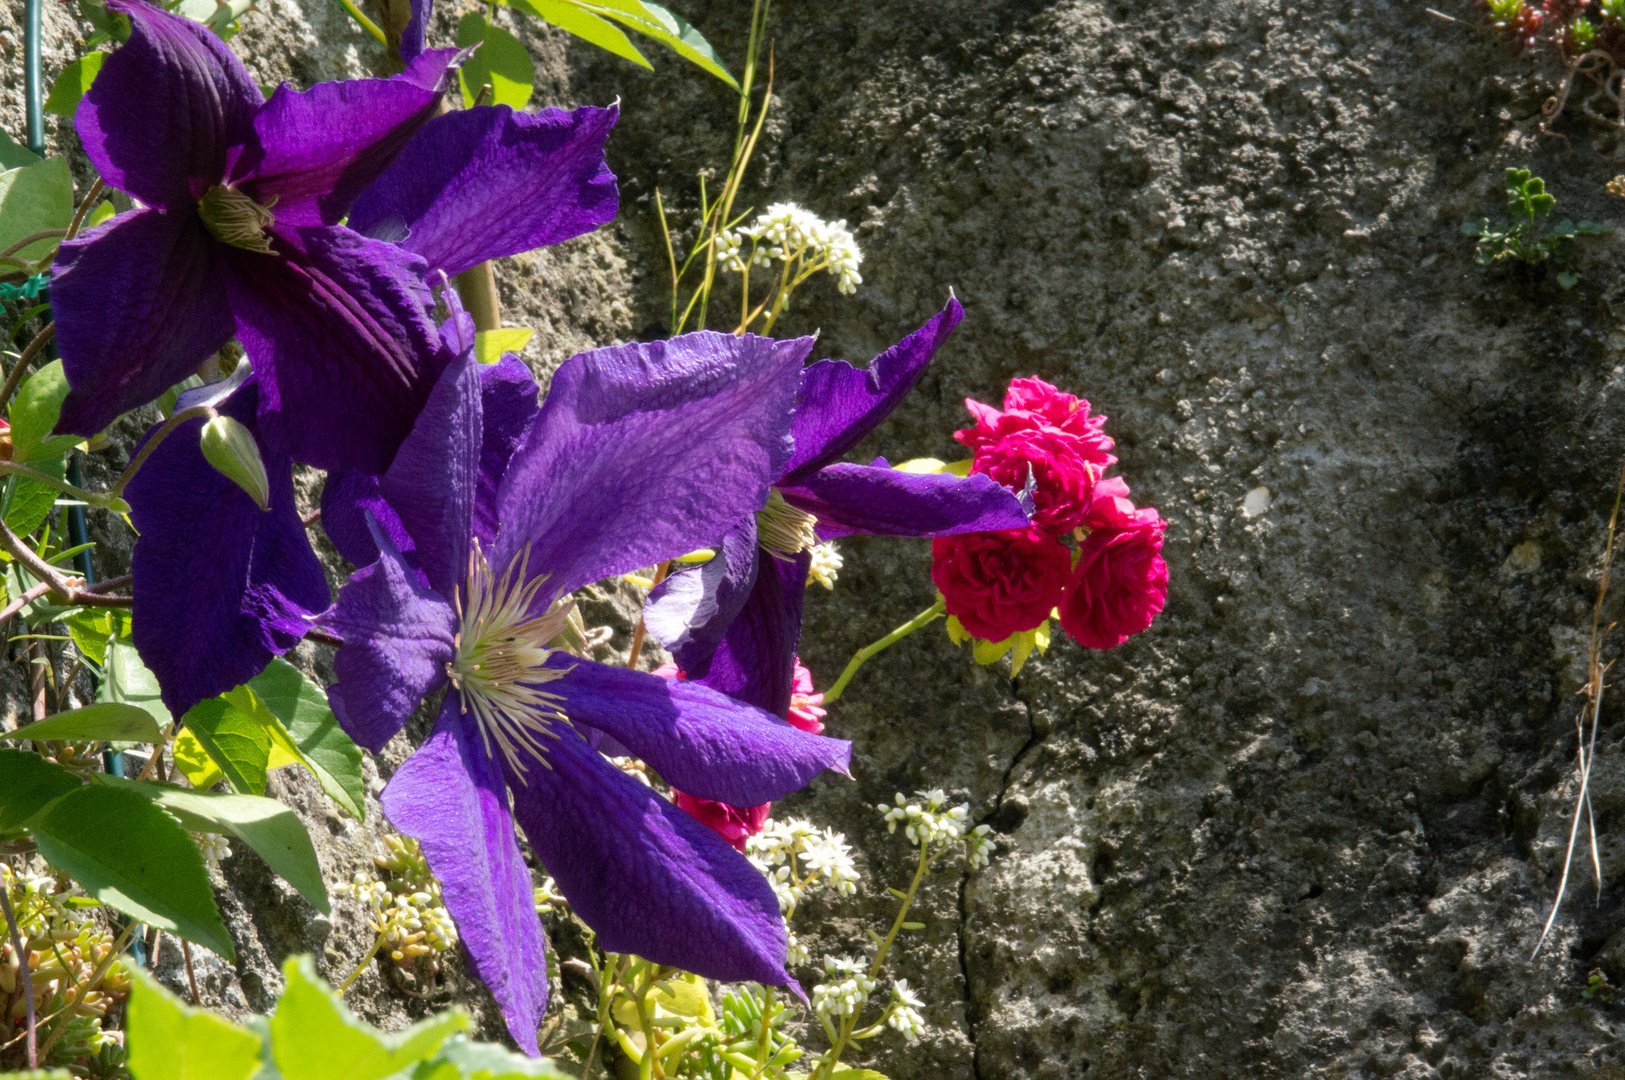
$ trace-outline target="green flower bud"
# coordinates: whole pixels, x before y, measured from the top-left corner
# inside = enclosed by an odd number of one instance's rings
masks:
[[[241,487],[255,502],[261,510],[268,510],[269,488],[267,474],[259,449],[251,432],[240,422],[228,416],[218,414],[204,425],[201,437],[201,450],[205,458],[215,469]]]

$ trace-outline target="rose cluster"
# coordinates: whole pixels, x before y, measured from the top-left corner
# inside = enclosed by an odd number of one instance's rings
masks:
[[[1021,633],[1039,631],[1053,614],[1081,646],[1110,649],[1148,627],[1164,604],[1169,576],[1161,552],[1165,524],[1153,508],[1135,508],[1124,480],[1103,475],[1116,461],[1113,442],[1103,431],[1106,417],[1090,415],[1090,404],[1035,377],[1012,380],[1002,410],[976,400],[966,400],[976,424],[954,436],[972,451],[969,473],[987,475],[1013,490],[1029,489],[1035,511],[1027,528],[939,537],[933,541],[933,578],[951,618],[950,627],[987,642],[1003,642]]]

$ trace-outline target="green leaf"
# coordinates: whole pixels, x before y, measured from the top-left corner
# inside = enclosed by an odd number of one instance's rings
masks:
[[[52,157],[32,164],[0,173],[0,250],[4,250],[36,232],[68,228],[73,212],[73,185],[67,162],[61,157]],[[35,261],[47,256],[59,242],[54,237],[35,242],[12,254],[13,258]]]
[[[162,702],[156,677],[143,664],[136,649],[126,641],[113,641],[107,646],[102,679],[97,692],[97,701],[128,703],[144,709],[153,715],[161,725],[168,725],[173,718]]]
[[[239,794],[262,795],[265,789],[272,747],[272,737],[260,720],[244,712],[222,698],[213,698],[201,702],[188,711],[182,721],[221,771],[233,790]]]
[[[1580,274],[1569,271],[1561,271],[1556,276],[1557,283],[1565,290],[1571,290],[1580,281]]]
[[[76,435],[51,436],[51,432],[58,420],[62,403],[69,392],[61,361],[55,360],[36,371],[21,384],[9,413],[13,448],[11,461],[21,464],[59,456],[84,439]]]
[[[285,659],[275,658],[261,674],[247,684],[267,710],[281,722],[326,793],[357,820],[364,820],[365,783],[362,770],[362,752],[343,730],[329,706],[325,692]]]
[[[22,168],[38,163],[43,159],[24,145],[13,140],[8,133],[0,128],[0,169],[7,170]]]
[[[96,779],[107,785],[132,792],[159,803],[177,816],[184,827],[193,832],[229,833],[253,849],[267,864],[324,914],[331,912],[318,860],[305,826],[289,808],[275,799],[191,790],[170,785],[135,781],[99,773]]]
[[[17,536],[28,536],[44,523],[62,493],[48,484],[20,476],[12,475],[7,486],[10,493],[4,514],[4,522]],[[30,467],[61,479],[65,472],[65,462],[60,458],[50,461],[36,461]]]
[[[420,1065],[413,1075],[413,1080],[438,1080],[442,1077],[452,1080],[531,1080],[535,1078],[561,1078],[570,1076],[547,1059],[534,1059],[513,1053],[496,1044],[470,1041],[461,1035],[448,1039],[432,1058]]]
[[[50,89],[45,105],[45,111],[59,116],[71,118],[84,95],[90,88],[108,54],[100,52],[92,52],[73,61],[66,65]]]
[[[830,1080],[889,1080],[885,1075],[873,1070],[841,1067],[830,1074]]]
[[[261,1037],[210,1011],[186,1007],[146,973],[138,969],[133,972],[134,979],[125,1023],[128,1067],[137,1080],[249,1080],[260,1067]]]
[[[309,956],[290,957],[283,966],[287,986],[270,1023],[274,1061],[283,1075],[304,1080],[381,1080],[432,1055],[451,1034],[469,1028],[468,1016],[460,1010],[448,1010],[396,1034],[384,1034],[356,1017],[318,976]]]
[[[476,358],[480,364],[495,364],[507,353],[519,353],[535,333],[533,329],[520,327],[476,332]]]
[[[111,640],[129,641],[131,629],[130,613],[127,609],[107,608],[84,608],[67,617],[64,621],[75,644],[82,654],[99,666],[105,664],[107,647]]]
[[[20,827],[52,801],[82,786],[81,780],[66,770],[34,753],[16,749],[0,749],[0,832],[10,832]]]
[[[737,81],[726,69],[719,56],[697,29],[666,7],[644,0],[591,0],[584,6],[608,19],[612,19],[659,42],[726,83],[737,91],[739,87]]]
[[[601,48],[652,70],[652,66],[642,55],[621,30],[598,16],[564,0],[508,0],[514,7],[554,25]]]
[[[492,93],[484,103],[492,105],[508,105],[517,110],[523,109],[531,98],[535,81],[534,63],[527,49],[510,33],[501,27],[487,24],[483,13],[475,12],[464,16],[458,25],[457,42],[463,49],[479,41],[479,47],[460,69],[458,75],[465,106],[472,106],[486,83],[492,86]]]
[[[176,736],[172,744],[171,753],[177,767],[196,790],[208,790],[224,779],[224,774],[209,756],[202,744],[193,733],[183,728]]]
[[[0,737],[8,739],[111,741],[157,743],[163,741],[163,735],[151,714],[135,706],[115,703],[101,703],[51,716]]]
[[[101,224],[115,216],[116,210],[111,202],[104,200],[93,209],[85,220],[83,228],[87,230]]]
[[[231,960],[235,952],[217,909],[201,853],[177,820],[140,795],[99,784],[80,788],[55,800],[28,823],[40,853],[51,865],[70,874],[89,895],[137,919],[172,931]]]

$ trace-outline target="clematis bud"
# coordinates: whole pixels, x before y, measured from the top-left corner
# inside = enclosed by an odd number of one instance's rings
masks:
[[[229,416],[217,415],[206,423],[202,430],[200,448],[206,460],[217,470],[245,491],[261,510],[268,510],[269,492],[268,477],[259,449],[252,433],[240,422]]]

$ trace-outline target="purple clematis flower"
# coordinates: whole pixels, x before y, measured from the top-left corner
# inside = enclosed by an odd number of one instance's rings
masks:
[[[756,805],[800,788],[825,768],[846,771],[851,746],[810,734],[711,689],[581,659],[554,646],[570,607],[560,599],[585,584],[690,550],[764,504],[770,483],[788,461],[790,417],[805,345],[699,332],[665,342],[599,349],[564,363],[539,409],[530,373],[513,358],[483,369],[465,353],[449,366],[379,487],[370,511],[377,559],[352,575],[324,623],[342,637],[329,699],[347,733],[368,749],[379,751],[426,696],[447,688],[434,733],[392,777],[381,798],[391,823],[420,842],[479,976],[494,991],[515,1040],[533,1055],[547,991],[542,933],[533,906],[531,877],[514,838],[514,819],[602,946],[721,979],[787,984],[785,930],[772,890],[750,863],[695,819],[610,764],[593,746],[608,735],[682,790],[740,805]]]
[[[793,430],[795,450],[763,511],[736,520],[723,537],[716,559],[673,575],[653,591],[643,613],[650,631],[668,648],[684,675],[782,717],[789,708],[811,545],[855,533],[915,537],[929,537],[1026,527],[1032,507],[987,477],[905,473],[892,469],[882,457],[865,466],[838,461],[893,410],[920,379],[934,354],[964,315],[961,305],[951,297],[944,311],[861,370],[842,360],[823,360],[802,372]]]
[[[121,413],[159,397],[236,334],[257,367],[260,428],[278,449],[317,466],[355,465],[381,472],[411,426],[448,359],[431,320],[421,258],[338,225],[356,198],[437,111],[453,49],[422,53],[399,77],[322,83],[303,93],[284,84],[266,101],[237,56],[204,27],[139,0],[109,0],[109,7],[132,18],[131,39],[110,55],[75,116],[85,151],[109,185],[132,194],[143,205],[63,245],[54,264],[51,290],[60,348],[72,391],[63,404],[59,431],[94,435]]]
[[[197,447],[195,422],[176,432],[147,462],[127,492],[140,533],[132,560],[136,583],[135,645],[158,678],[166,704],[175,715],[251,679],[302,635],[301,621],[328,607],[325,589],[312,589],[321,574],[291,500],[291,461],[253,409],[245,413],[241,398],[262,399],[262,374],[258,373],[221,408],[250,427],[260,440],[273,490],[290,492],[264,512],[206,462]],[[603,161],[603,144],[618,115],[614,108],[516,113],[505,107],[477,107],[432,119],[357,201],[349,221],[407,249],[416,275],[430,269],[456,274],[474,263],[569,239],[614,218],[618,198],[614,178]],[[361,509],[381,507],[376,466],[330,470],[323,497],[324,525],[342,553],[359,566],[378,557]],[[454,322],[442,328],[439,355],[456,356],[459,332]],[[199,572],[195,553],[200,550],[228,553]]]

